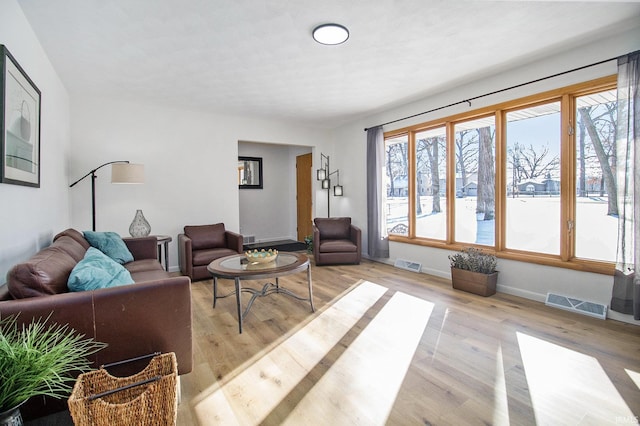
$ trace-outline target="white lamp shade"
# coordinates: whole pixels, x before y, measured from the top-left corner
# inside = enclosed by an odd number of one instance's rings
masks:
[[[343,188],[341,185],[338,185],[334,186],[334,196],[343,196]]]
[[[120,163],[114,163],[112,166],[112,175],[111,182],[121,184],[140,184],[145,182],[144,174],[144,164]]]
[[[325,180],[326,178],[326,173],[325,169],[318,169],[317,172],[317,180]]]
[[[330,188],[330,183],[329,179],[324,179],[322,182],[322,187],[323,189],[327,189]]]

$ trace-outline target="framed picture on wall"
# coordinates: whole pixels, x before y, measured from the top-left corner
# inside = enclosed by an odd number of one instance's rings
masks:
[[[244,157],[240,156],[238,159],[238,181],[240,189],[263,189],[263,181],[262,158],[258,157]]]
[[[0,45],[0,68],[1,72],[0,93],[0,182],[4,183],[40,187],[40,130],[41,96],[40,91],[4,45]]]

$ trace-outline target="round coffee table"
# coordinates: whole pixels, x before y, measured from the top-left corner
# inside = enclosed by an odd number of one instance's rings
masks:
[[[244,254],[229,256],[217,259],[210,263],[207,268],[213,277],[213,305],[215,309],[217,299],[227,297],[235,294],[237,307],[239,326],[239,333],[242,333],[243,319],[248,313],[255,299],[264,296],[274,293],[285,294],[299,300],[308,301],[311,306],[311,311],[314,312],[311,272],[309,260],[306,254],[294,253],[279,253],[275,261],[265,263],[251,262],[247,260]],[[279,285],[279,277],[304,271],[306,268],[309,298],[301,297]],[[235,291],[219,296],[217,289],[217,278],[233,279],[235,283]],[[245,288],[241,287],[241,280],[255,280],[275,278],[275,283],[266,283],[261,289]],[[241,296],[242,292],[248,292],[252,295],[243,313],[242,309]]]

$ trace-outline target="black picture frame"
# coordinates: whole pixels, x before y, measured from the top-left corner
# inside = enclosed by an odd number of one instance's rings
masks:
[[[263,166],[261,157],[252,157],[238,156],[238,179],[239,189],[263,189]]]
[[[41,92],[18,63],[5,46],[0,44],[0,67],[1,73],[0,80],[0,183],[13,184],[40,188],[40,133],[41,111]]]

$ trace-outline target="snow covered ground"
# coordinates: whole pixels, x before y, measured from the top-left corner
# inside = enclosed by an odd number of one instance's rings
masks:
[[[513,249],[552,254],[559,254],[561,229],[560,216],[560,198],[556,196],[521,196],[514,198],[507,198],[506,227],[507,247]],[[617,242],[617,217],[607,216],[607,197],[578,197],[576,205],[576,256],[582,258],[609,261],[615,261]],[[455,240],[459,242],[494,246],[495,220],[478,220],[475,213],[476,197],[456,198]],[[431,214],[432,198],[422,196],[421,200],[423,214],[418,216],[416,234],[419,237],[439,239],[443,240],[446,236],[446,200],[441,198],[442,213]],[[395,197],[387,202],[388,230],[399,224],[408,224],[407,215],[407,197]]]

